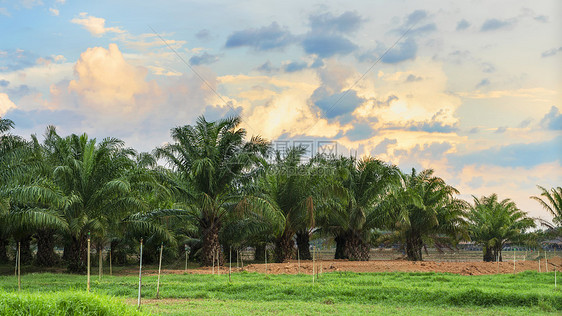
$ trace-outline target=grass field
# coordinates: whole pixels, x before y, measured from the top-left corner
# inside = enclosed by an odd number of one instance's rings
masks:
[[[325,273],[312,284],[312,275],[266,275],[254,273],[234,273],[230,283],[227,275],[163,275],[161,279],[161,300],[156,300],[156,276],[143,276],[143,312],[168,315],[201,314],[213,315],[222,314],[236,315],[257,314],[306,314],[445,314],[502,315],[559,314],[562,310],[562,291],[554,289],[554,273],[527,272],[515,274],[476,276],[463,276],[451,274],[423,273]],[[86,276],[42,273],[22,275],[22,294],[35,295],[60,291],[86,292]],[[102,297],[113,296],[132,305],[136,304],[138,276],[103,276],[101,283],[93,275],[92,292]],[[1,276],[0,281],[0,292],[17,292],[17,282],[14,276]]]

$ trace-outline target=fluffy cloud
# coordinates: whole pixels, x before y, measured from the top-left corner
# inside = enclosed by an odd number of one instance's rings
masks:
[[[100,37],[108,32],[119,33],[124,33],[124,31],[117,27],[105,27],[105,19],[97,17],[92,16],[88,16],[88,13],[83,12],[79,14],[79,17],[71,19],[71,22],[82,26],[92,34],[93,36]]]
[[[544,57],[548,57],[553,56],[560,52],[562,52],[562,46],[560,47],[551,49],[544,52],[540,55],[544,58]]]
[[[397,63],[415,58],[417,53],[418,47],[415,41],[411,38],[407,38],[404,42],[399,43],[385,55],[381,59],[382,62],[392,64]]]
[[[16,108],[16,105],[10,100],[9,96],[5,93],[0,93],[0,117],[4,115],[9,110],[13,108]]]
[[[330,57],[338,54],[341,55],[345,55],[350,53],[356,50],[357,46],[347,39],[339,35],[331,34],[313,34],[311,33],[306,36],[302,43],[304,49],[306,53],[310,54],[314,54],[322,58]]]
[[[467,20],[463,19],[457,23],[457,25],[456,30],[458,31],[467,29],[471,25]]]
[[[121,52],[116,44],[110,44],[108,49],[100,47],[90,48],[83,53],[75,66],[76,80],[72,80],[68,85],[69,91],[77,94],[79,98],[92,108],[108,113],[135,113],[142,111],[141,102],[149,95],[158,94],[158,88],[155,83],[145,82],[147,72],[144,68],[132,66],[125,61]]]

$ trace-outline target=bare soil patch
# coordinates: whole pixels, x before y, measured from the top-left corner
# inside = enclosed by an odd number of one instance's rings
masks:
[[[323,260],[321,261],[316,261],[315,271],[320,273],[331,272],[341,272],[345,271],[354,272],[432,272],[451,273],[463,275],[478,275],[516,273],[530,270],[535,271],[539,271],[539,261],[533,261],[514,261],[494,262],[484,262],[480,261],[464,262],[445,262],[429,261],[413,262],[402,260],[349,261],[343,260]],[[253,264],[247,265],[242,268],[232,268],[232,272],[239,272],[243,271],[273,274],[296,274],[301,273],[308,274],[312,274],[313,265],[311,261],[301,261],[300,266],[297,261],[293,260],[283,263]],[[189,269],[187,273],[183,270],[162,270],[162,274],[208,274],[217,273],[224,274],[229,272],[228,266],[222,266],[221,269],[209,267],[194,269]],[[552,272],[555,269],[559,271],[562,269],[562,257],[553,257],[548,260],[548,271]],[[547,264],[544,260],[540,260],[540,272],[547,272]],[[157,274],[157,270],[145,270],[145,275],[152,275]],[[128,274],[126,270],[122,273]]]

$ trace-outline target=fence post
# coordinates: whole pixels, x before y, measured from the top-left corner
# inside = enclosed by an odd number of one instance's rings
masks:
[[[91,241],[90,236],[90,232],[88,232],[87,247],[87,292],[91,291],[90,290],[90,270],[91,266],[90,261],[90,245]]]
[[[160,249],[159,266],[158,272],[157,287],[156,298],[159,299],[159,286],[160,282],[161,268],[162,261],[163,247],[163,243],[162,241]]]
[[[141,296],[142,278],[142,264],[143,246],[143,238],[141,238],[140,241],[140,252],[139,271],[139,278],[138,297],[138,303],[137,307],[140,311],[141,303]]]
[[[17,265],[18,268],[17,269],[18,287],[18,291],[21,291],[21,242],[18,242],[18,246]]]

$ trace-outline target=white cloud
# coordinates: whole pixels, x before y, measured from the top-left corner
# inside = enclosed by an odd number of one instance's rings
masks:
[[[78,18],[74,18],[70,21],[75,24],[81,25],[87,30],[94,36],[99,37],[108,32],[119,33],[124,33],[124,31],[118,27],[105,27],[105,19],[88,15],[88,13],[84,12],[80,13]]]
[[[9,96],[5,93],[0,93],[0,117],[3,116],[6,112],[12,108],[16,108],[16,105],[10,100]]]
[[[10,16],[10,14],[8,10],[6,9],[8,8],[0,7],[0,15],[9,16]]]
[[[59,10],[55,8],[49,8],[49,12],[53,15],[55,16],[59,16]]]

